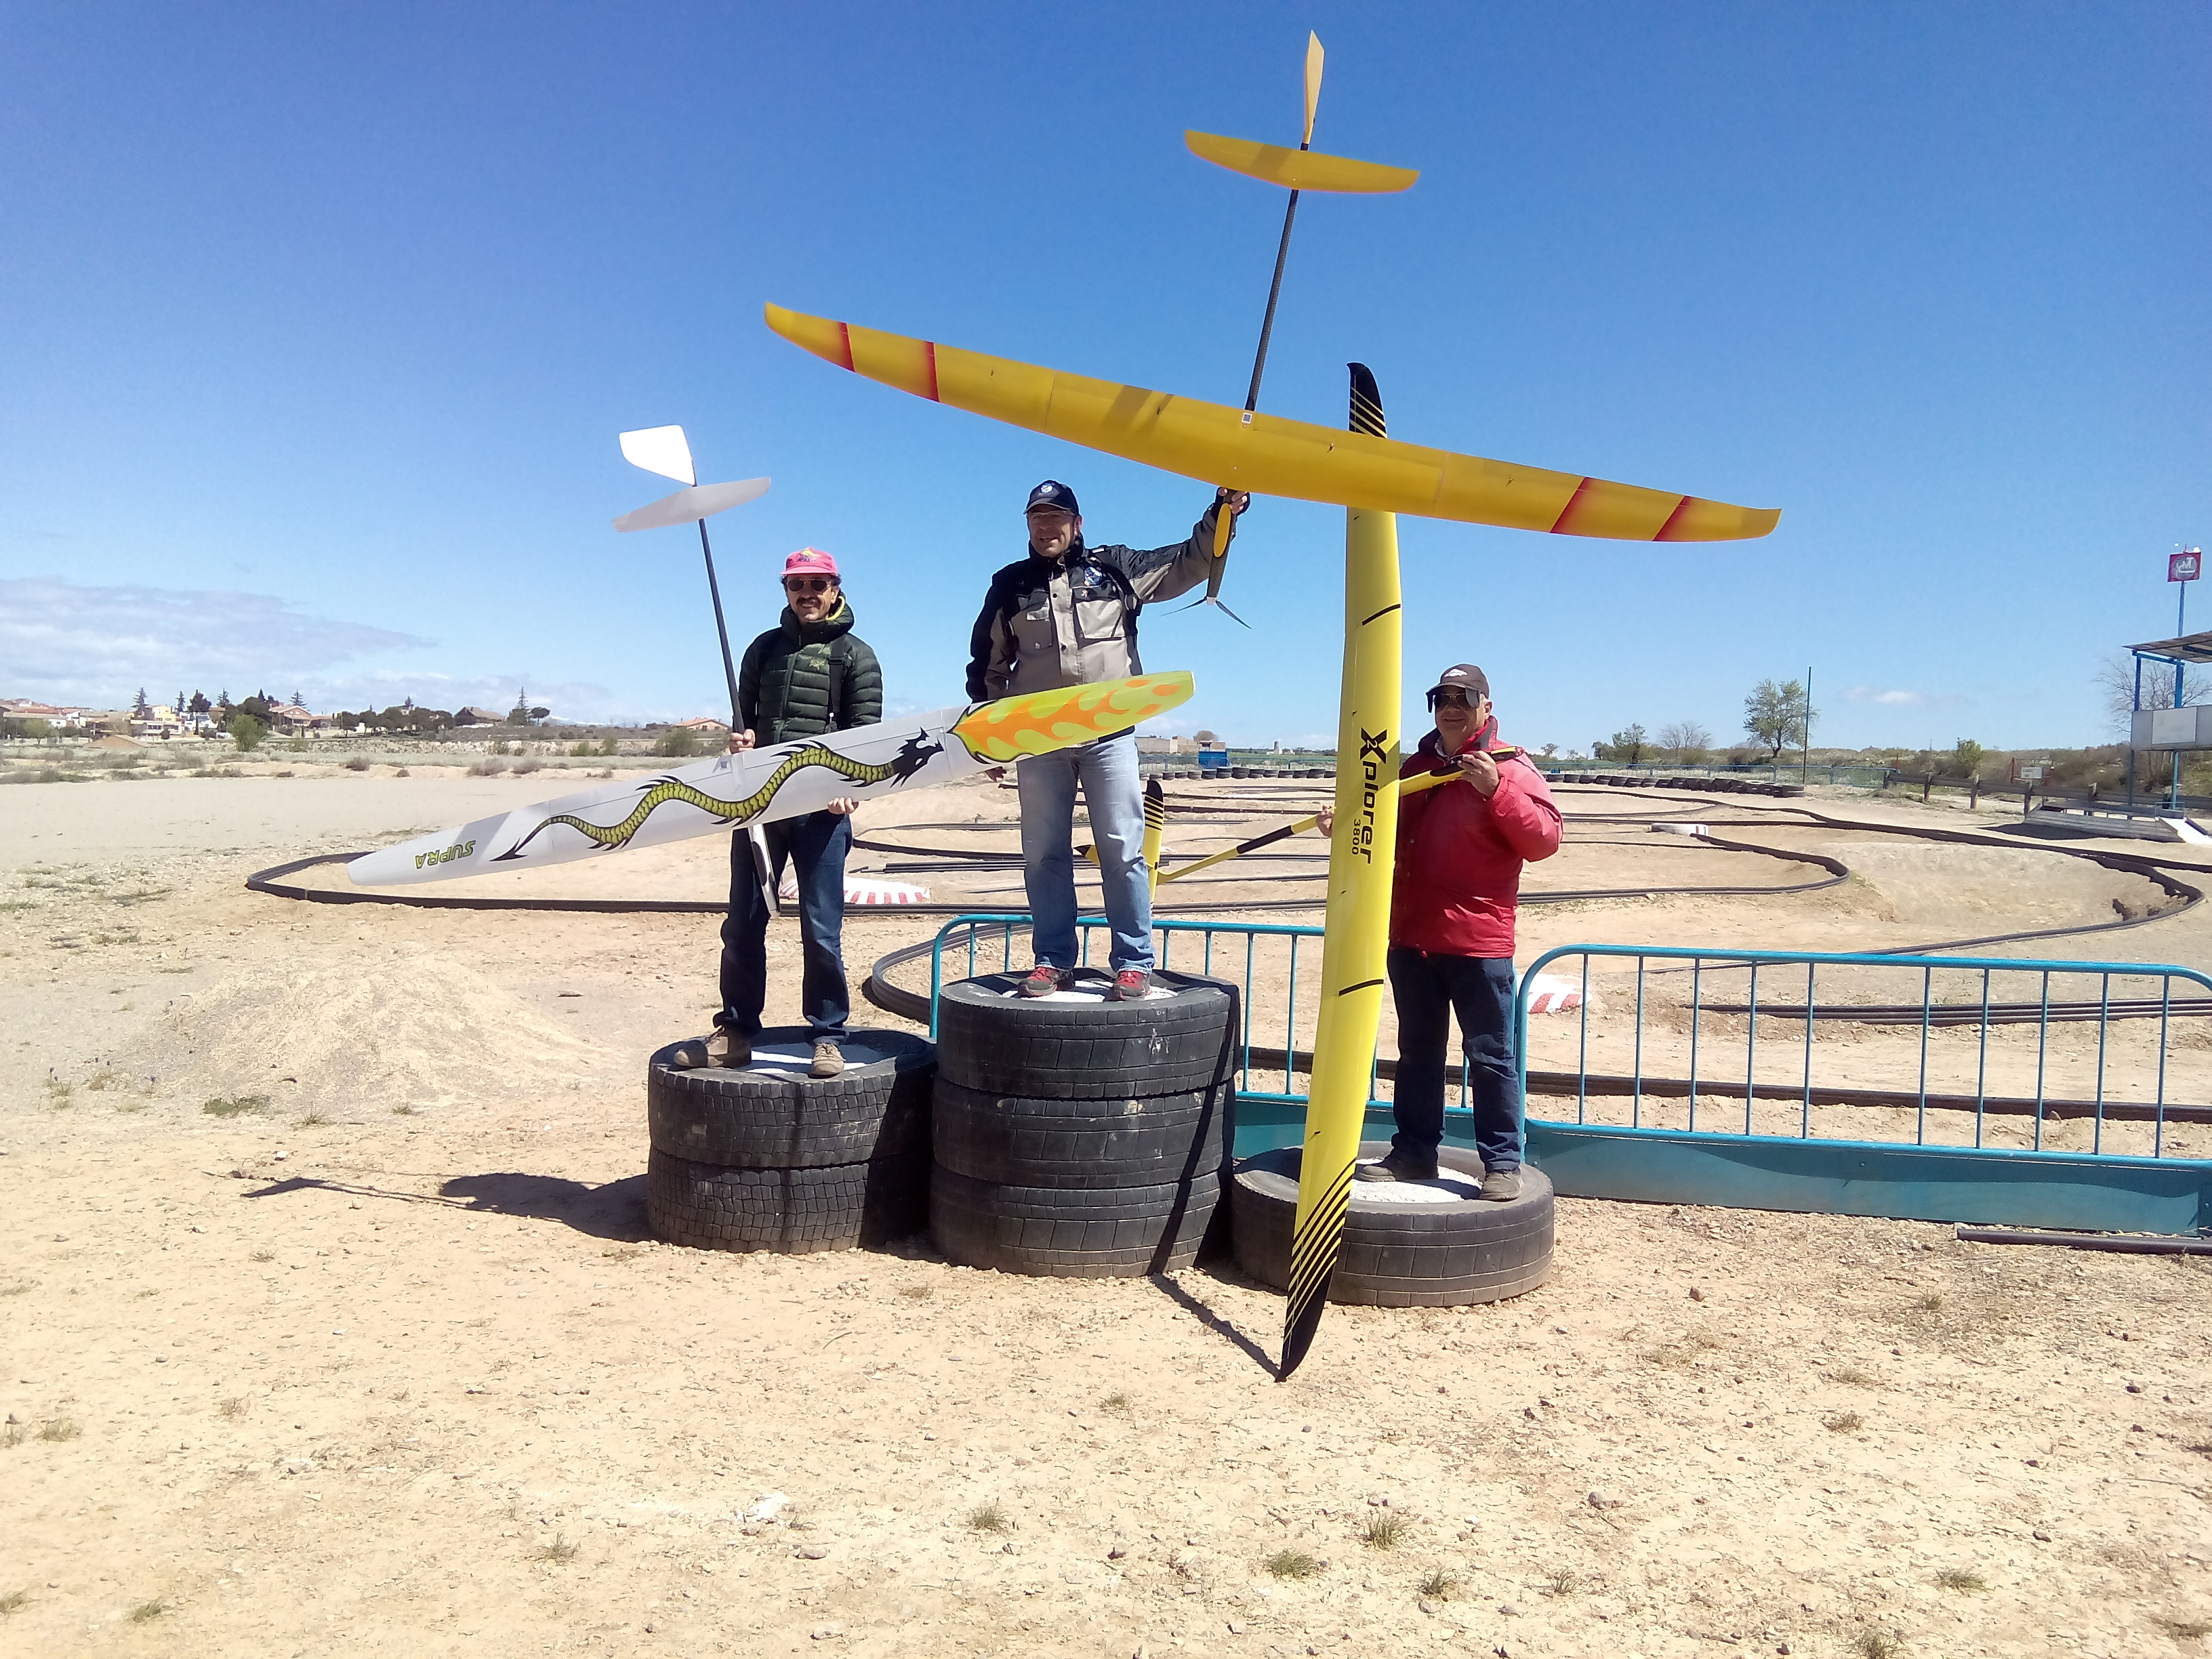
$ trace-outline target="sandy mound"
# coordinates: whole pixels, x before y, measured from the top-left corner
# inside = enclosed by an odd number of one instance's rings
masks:
[[[264,1095],[276,1106],[381,1111],[465,1101],[506,1100],[545,1089],[548,1078],[599,1080],[629,1062],[548,1020],[514,996],[427,946],[400,946],[374,965],[302,966],[277,981],[228,980],[179,1001],[157,1021],[156,1032],[125,1066],[136,1075],[155,1075],[191,1100]]]

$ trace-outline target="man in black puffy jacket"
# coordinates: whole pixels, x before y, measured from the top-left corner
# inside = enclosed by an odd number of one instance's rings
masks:
[[[755,638],[744,654],[739,678],[739,714],[745,726],[730,738],[732,752],[876,723],[882,718],[881,673],[875,653],[851,631],[854,620],[832,555],[808,547],[787,556],[782,580],[787,601],[778,628]],[[844,870],[851,841],[850,817],[858,801],[841,797],[817,812],[763,825],[769,855],[769,882],[778,883],[787,859],[796,868],[803,951],[802,1004],[814,1046],[811,1076],[838,1075],[851,1001],[841,954]],[[741,1066],[750,1063],[752,1037],[761,1028],[766,991],[765,936],[770,909],[744,830],[732,838],[730,908],[721,931],[720,989],[724,1006],[704,1048],[708,1065]]]

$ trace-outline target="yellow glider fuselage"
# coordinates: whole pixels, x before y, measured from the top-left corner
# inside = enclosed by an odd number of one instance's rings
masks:
[[[775,332],[830,362],[920,397],[1194,479],[1273,496],[1456,521],[1583,537],[1645,541],[1718,541],[1764,536],[1778,522],[1779,513],[1428,448],[1384,437],[1238,410],[1227,406],[1082,376],[769,306],[764,317]]]

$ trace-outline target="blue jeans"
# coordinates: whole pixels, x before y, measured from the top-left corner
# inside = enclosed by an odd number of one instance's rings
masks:
[[[1448,1046],[1451,1015],[1455,1010],[1469,1063],[1476,1146],[1486,1170],[1516,1170],[1522,1163],[1522,1109],[1513,1040],[1515,976],[1511,959],[1453,957],[1394,945],[1386,958],[1397,1012],[1399,1054],[1395,1075],[1393,1148],[1424,1158],[1433,1157],[1443,1139]]]
[[[1019,761],[1017,766],[1025,884],[1033,917],[1033,950],[1036,963],[1071,969],[1079,963],[1072,842],[1075,795],[1080,785],[1100,862],[1104,909],[1112,931],[1110,967],[1153,969],[1150,872],[1142,853],[1144,827],[1142,791],[1134,733],[1125,733]]]
[[[803,957],[802,1005],[812,1041],[843,1042],[851,1005],[841,952],[844,871],[851,841],[850,817],[817,812],[763,825],[769,849],[771,882],[779,883],[787,859],[796,866]],[[748,834],[741,829],[732,836],[730,908],[721,928],[720,991],[724,1005],[716,1024],[749,1036],[760,1030],[767,988],[765,937],[771,910],[759,883]]]

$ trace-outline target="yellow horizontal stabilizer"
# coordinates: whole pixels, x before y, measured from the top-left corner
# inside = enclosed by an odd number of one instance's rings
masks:
[[[1388,193],[1405,191],[1418,180],[1419,171],[1187,130],[1184,136],[1187,147],[1197,156],[1232,171],[1293,190],[1358,193]]]
[[[764,314],[774,331],[839,366],[934,401],[1208,483],[1283,498],[1586,538],[1656,541],[1716,541],[1763,537],[1778,523],[1778,513],[1427,448],[1382,436],[1242,411],[1227,406],[1085,377],[788,311],[770,303]]]
[[[1001,698],[973,709],[952,728],[974,757],[997,762],[1008,762],[1123,732],[1187,702],[1194,695],[1194,682],[1189,672],[1171,672]]]

